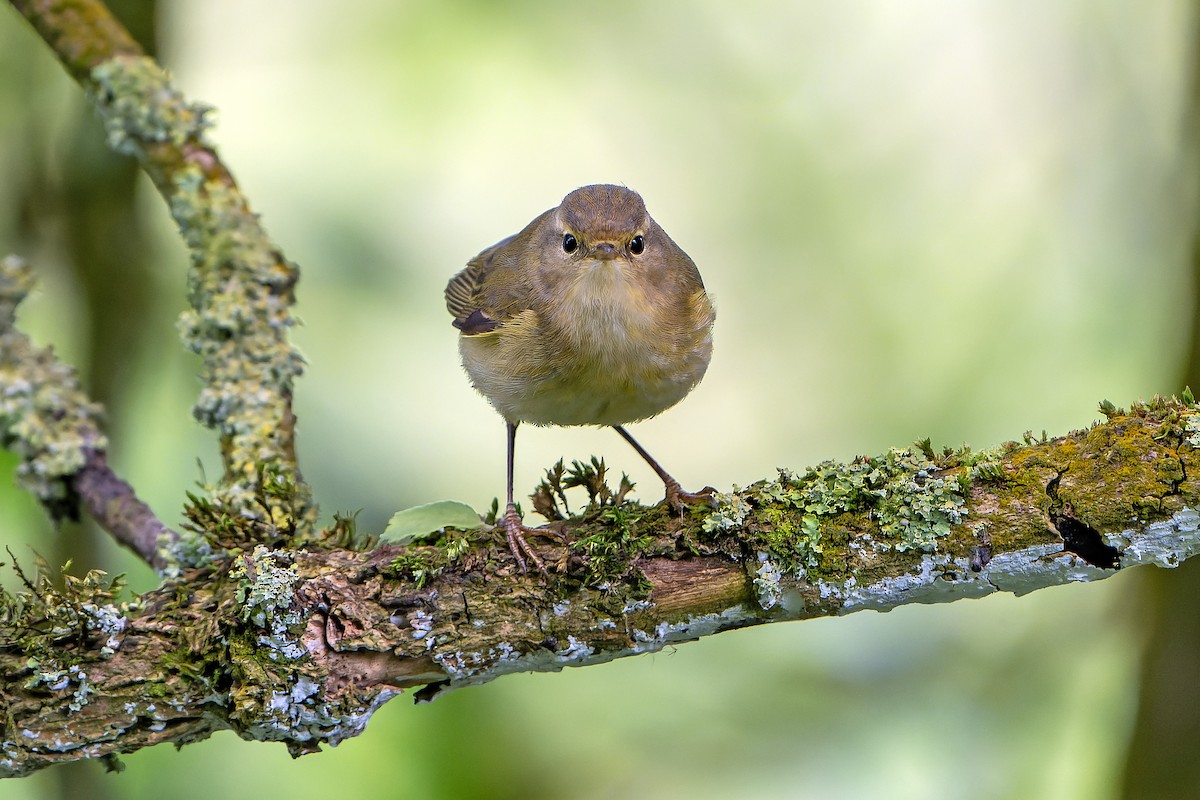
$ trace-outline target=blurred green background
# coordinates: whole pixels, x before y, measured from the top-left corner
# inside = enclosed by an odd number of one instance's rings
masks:
[[[302,464],[326,515],[360,509],[359,525],[378,531],[395,509],[450,496],[482,508],[503,491],[503,424],[462,375],[441,289],[466,260],[586,182],[622,182],[642,192],[654,217],[694,257],[718,306],[715,359],[704,383],[680,406],[633,431],[685,486],[747,484],[782,467],[875,452],[930,435],[935,445],[989,447],[1031,429],[1055,434],[1090,424],[1103,397],[1118,403],[1179,390],[1192,332],[1192,238],[1197,213],[1190,109],[1197,13],[1186,0],[1123,2],[979,0],[605,3],[170,0],[113,4],[193,98],[218,108],[214,140],[275,239],[301,267],[296,340],[311,363],[296,396]],[[86,763],[0,784],[0,797],[540,797],[1117,798],[1137,713],[1148,577],[1131,571],[1099,584],[738,631],[649,656],[561,674],[514,676],[415,708],[406,696],[381,709],[363,737],[293,763],[282,746],[244,743],[228,732],[178,751],[163,746],[128,756],[120,776]],[[113,462],[164,519],[177,523],[184,490],[220,467],[212,437],[192,424],[196,361],[180,348],[172,325],[183,305],[186,256],[160,200],[128,164],[103,153],[102,135],[79,93],[18,14],[0,9],[0,251],[25,255],[41,275],[40,291],[23,307],[22,326],[81,368],[95,394],[110,403]],[[82,525],[52,530],[32,500],[11,487],[12,455],[0,454],[0,537],[15,549],[128,574],[136,591],[155,585],[151,573]],[[527,429],[519,439],[517,485],[527,493],[552,461],[601,455],[660,499],[655,476],[608,430]]]

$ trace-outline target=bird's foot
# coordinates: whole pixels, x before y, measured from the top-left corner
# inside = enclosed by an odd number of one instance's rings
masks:
[[[523,574],[528,572],[526,558],[533,563],[539,573],[546,575],[547,571],[541,558],[536,551],[525,538],[525,533],[536,534],[541,532],[524,525],[522,519],[514,505],[509,504],[502,521],[508,544]]]
[[[665,480],[665,501],[670,509],[678,516],[682,516],[687,506],[703,504],[712,505],[715,491],[714,487],[706,487],[697,492],[689,492],[684,490],[679,483],[673,479]]]

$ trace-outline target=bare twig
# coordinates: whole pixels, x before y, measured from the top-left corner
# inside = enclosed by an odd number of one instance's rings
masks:
[[[139,555],[157,571],[161,572],[169,563],[162,550],[178,535],[162,523],[148,506],[137,497],[130,485],[118,477],[108,465],[105,453],[88,449],[84,467],[73,477],[73,485],[82,503],[100,526],[109,532],[121,543]]]

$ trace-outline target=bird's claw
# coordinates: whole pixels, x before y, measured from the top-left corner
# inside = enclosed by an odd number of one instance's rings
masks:
[[[523,522],[514,505],[509,505],[503,519],[503,524],[508,544],[523,574],[528,572],[526,557],[530,560],[541,574],[546,575],[547,571],[541,558],[524,537],[525,532],[534,533],[533,529],[524,526]]]
[[[713,505],[714,487],[705,487],[697,492],[686,492],[676,480],[665,481],[665,501],[670,509],[678,516],[682,516],[687,506],[701,504]]]

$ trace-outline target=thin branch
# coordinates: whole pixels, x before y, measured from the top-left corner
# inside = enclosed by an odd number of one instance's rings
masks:
[[[844,464],[826,463],[721,496],[717,510],[696,508],[680,519],[661,506],[605,505],[553,526],[560,536],[542,550],[550,575],[533,577],[517,571],[501,531],[443,532],[423,544],[354,551],[333,546],[354,537],[331,530],[324,547],[224,552],[217,539],[244,520],[219,518],[206,525],[217,556],[124,610],[108,639],[94,633],[55,640],[22,622],[49,613],[28,601],[22,614],[8,615],[13,645],[0,649],[0,720],[5,720],[0,770],[19,775],[58,762],[127,752],[161,741],[185,743],[229,727],[246,739],[283,741],[297,755],[360,733],[375,710],[405,688],[424,686],[417,699],[512,673],[597,664],[734,628],[916,603],[942,602],[1106,577],[1139,563],[1173,567],[1200,551],[1200,409],[1189,402],[1157,400],[1123,412],[1107,406],[1108,421],[1059,438],[981,452],[934,453],[926,444]],[[78,602],[83,633],[104,627]],[[72,598],[57,598],[47,605],[63,616]]]
[[[192,255],[188,297],[193,309],[183,315],[180,326],[185,345],[202,356],[204,388],[194,410],[197,419],[220,433],[225,476],[211,491],[219,502],[281,530],[310,529],[317,517],[310,490],[300,475],[295,452],[295,421],[291,408],[293,383],[303,370],[303,359],[289,342],[288,331],[296,323],[291,313],[298,271],[271,241],[205,134],[209,124],[206,107],[189,103],[98,0],[11,0],[92,98],[105,125],[110,146],[118,152],[136,157],[168,204]],[[264,492],[263,476],[284,480],[292,488],[288,493]]]
[[[32,272],[24,262],[11,256],[0,261],[0,444],[19,453],[23,460],[17,471],[18,482],[38,497],[54,517],[76,516],[80,501],[105,529],[159,572],[167,565],[162,550],[176,537],[108,466],[105,452],[106,440],[100,428],[102,409],[81,390],[74,370],[58,361],[49,348],[35,348],[26,336],[13,328],[16,307],[33,286]]]
[[[164,551],[179,535],[163,524],[148,506],[138,498],[130,485],[118,477],[108,465],[105,453],[88,449],[85,454],[85,465],[73,478],[73,486],[84,506],[101,527],[108,531],[121,543],[143,558],[150,566],[160,573],[168,566],[169,561]]]

